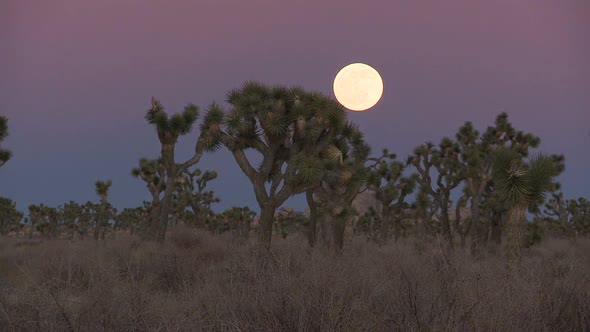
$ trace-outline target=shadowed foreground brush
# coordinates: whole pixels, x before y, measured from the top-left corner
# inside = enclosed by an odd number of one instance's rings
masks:
[[[345,256],[317,250],[308,250],[301,239],[278,240],[273,251],[263,252],[253,244],[238,245],[219,236],[176,232],[164,244],[142,243],[129,238],[105,242],[52,240],[22,244],[13,239],[2,239],[0,254],[0,330],[15,331],[138,331],[153,330],[176,331],[213,330],[282,331],[415,331],[419,330],[542,331],[585,331],[590,324],[590,260],[586,254],[590,248],[590,241],[582,240],[574,244],[565,241],[551,240],[525,254],[520,261],[511,263],[500,257],[477,259],[459,252],[449,256],[435,250],[419,255],[405,242],[379,247],[368,244],[357,238],[345,250]]]

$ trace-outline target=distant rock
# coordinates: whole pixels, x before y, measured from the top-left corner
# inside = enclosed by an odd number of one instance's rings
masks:
[[[356,210],[359,215],[362,215],[368,211],[372,207],[380,212],[382,208],[382,204],[377,200],[373,192],[366,191],[358,194],[355,198],[352,203],[352,207]]]

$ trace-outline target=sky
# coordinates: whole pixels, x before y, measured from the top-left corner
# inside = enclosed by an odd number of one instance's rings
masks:
[[[339,69],[352,62],[366,62],[379,71],[385,84],[381,101],[367,112],[350,113],[350,119],[358,124],[377,155],[385,147],[403,157],[427,140],[437,142],[444,136],[451,136],[467,120],[483,131],[504,110],[515,127],[542,137],[541,151],[566,155],[566,171],[560,178],[566,197],[590,196],[590,152],[590,0],[448,0],[362,0],[299,0],[295,1],[269,0],[0,0],[0,114],[9,117],[9,137],[0,145],[13,151],[14,157],[0,169],[0,195],[15,200],[19,209],[25,210],[30,203],[56,205],[69,201],[98,201],[93,184],[98,179],[113,179],[110,200],[116,208],[137,206],[150,197],[144,183],[129,174],[141,157],[156,157],[160,149],[155,130],[143,118],[153,96],[158,97],[169,112],[179,112],[189,102],[204,108],[214,101],[225,105],[225,93],[250,79],[270,84],[298,85],[333,96],[332,82]],[[219,211],[232,206],[257,206],[251,185],[228,151],[205,155],[198,166],[202,169],[215,169],[221,176],[209,185],[222,200],[214,209]],[[179,140],[178,161],[189,158],[198,134],[198,129]],[[295,197],[286,204],[303,210],[305,203],[304,197]]]

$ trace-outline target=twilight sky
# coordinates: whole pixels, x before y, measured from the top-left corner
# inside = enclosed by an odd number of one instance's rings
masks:
[[[590,1],[586,0],[420,0],[331,0],[100,0],[1,0],[0,5],[0,114],[8,116],[10,136],[1,144],[15,153],[13,159],[0,169],[0,195],[14,199],[23,211],[31,203],[60,204],[68,200],[96,200],[94,180],[112,178],[111,200],[117,208],[136,206],[149,197],[143,182],[129,175],[140,157],[156,157],[160,148],[153,128],[143,119],[152,95],[160,99],[169,112],[179,111],[190,101],[204,108],[213,101],[224,103],[225,93],[249,79],[272,84],[300,85],[332,95],[332,79],[341,67],[352,62],[367,62],[380,72],[385,86],[382,100],[369,112],[349,115],[364,132],[375,154],[386,147],[404,157],[423,141],[454,135],[458,127],[469,119],[481,130],[492,123],[498,113],[505,110],[516,127],[541,136],[541,150],[566,155],[566,173],[560,177],[566,197],[590,196],[590,153]],[[252,187],[226,150],[204,156],[198,167],[217,170],[221,177],[210,185],[222,199],[216,211],[235,205],[256,205]],[[179,159],[189,157],[198,133],[194,131],[180,140]],[[302,209],[305,205],[302,198],[294,198],[287,204]]]

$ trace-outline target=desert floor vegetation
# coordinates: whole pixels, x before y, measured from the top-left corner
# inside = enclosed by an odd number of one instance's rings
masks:
[[[262,249],[253,241],[236,242],[226,234],[216,235],[175,226],[164,242],[147,242],[123,233],[106,241],[86,240],[2,238],[0,245],[0,331],[192,331],[196,330],[271,331],[431,331],[452,330],[477,331],[586,331],[590,323],[590,240],[546,239],[540,245],[524,250],[519,260],[508,260],[504,257],[485,253],[476,257],[463,250],[447,251],[435,241],[418,251],[413,241],[402,240],[378,245],[358,236],[350,238],[340,253],[320,248],[310,249],[304,238],[297,236],[276,240],[270,251]]]

